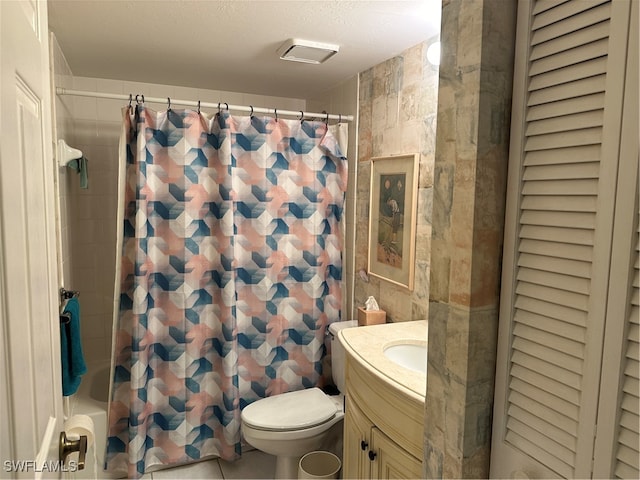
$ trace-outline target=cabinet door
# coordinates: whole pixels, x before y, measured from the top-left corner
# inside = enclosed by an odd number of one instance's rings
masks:
[[[349,398],[351,397],[347,397],[346,409],[344,421],[343,460],[343,478],[348,479],[363,479],[370,478],[370,473],[371,463],[367,455],[371,444],[371,432],[372,424]]]
[[[422,466],[422,462],[411,455],[397,444],[390,439],[376,427],[373,427],[371,435],[373,460],[367,454],[367,460],[372,462],[372,473],[371,478],[376,479],[414,479],[423,477]]]

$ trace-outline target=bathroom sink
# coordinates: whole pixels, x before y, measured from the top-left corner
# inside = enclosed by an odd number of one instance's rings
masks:
[[[426,343],[417,343],[394,343],[384,347],[383,352],[386,357],[393,362],[405,368],[426,374],[427,358],[427,347]]]
[[[359,365],[367,371],[372,373],[389,388],[424,405],[426,389],[426,376],[428,325],[426,320],[416,320],[412,321],[389,323],[342,329],[338,334],[339,340],[344,346],[348,361],[355,365]]]

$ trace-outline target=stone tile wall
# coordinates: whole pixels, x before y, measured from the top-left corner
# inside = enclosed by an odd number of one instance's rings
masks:
[[[506,177],[508,158],[516,3],[499,0],[443,0],[441,32],[442,48],[438,105],[432,224],[430,303],[425,435],[425,478],[487,478],[489,471],[492,413],[497,334]]]
[[[371,295],[377,299],[381,309],[387,312],[387,321],[403,321],[427,318],[429,305],[429,283],[432,204],[438,81],[438,69],[430,64],[426,57],[426,51],[432,40],[417,45],[386,61],[360,74],[358,145],[358,163],[356,203],[355,271],[367,270],[371,157],[416,153],[420,154],[414,291],[410,292],[406,289],[372,276],[366,281],[356,274],[354,292],[354,306],[363,306],[366,299]]]

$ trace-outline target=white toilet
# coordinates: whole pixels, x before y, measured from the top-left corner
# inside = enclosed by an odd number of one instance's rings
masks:
[[[345,352],[337,336],[340,329],[358,326],[356,321],[335,322],[330,326],[332,357],[332,371],[334,382],[342,394],[330,397],[317,387],[273,396],[258,400],[243,409],[241,415],[243,436],[247,443],[261,451],[276,456],[276,466],[275,479],[297,478],[298,463],[302,455],[317,449],[332,426],[341,421],[344,415]]]

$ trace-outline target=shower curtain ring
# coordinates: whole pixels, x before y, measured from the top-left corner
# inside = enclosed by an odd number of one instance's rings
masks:
[[[329,118],[329,114],[324,110],[321,112],[326,115],[325,118],[325,122],[324,120],[325,125],[328,125]]]
[[[218,116],[221,112],[221,104],[222,103],[218,102]]]
[[[274,108],[275,119],[276,123],[278,121],[278,117],[277,110],[278,109]]]
[[[339,114],[339,117],[338,124],[341,124],[341,114]]]
[[[225,102],[226,109],[227,113],[229,111],[229,107],[228,103]]]
[[[171,111],[171,102],[170,97],[167,97],[168,107],[167,106],[167,111]]]
[[[254,110],[253,106],[251,105],[250,104],[250,109],[251,109],[250,113],[250,117],[253,118]]]
[[[304,113],[301,109],[300,114],[300,119],[299,119],[301,123],[303,122],[304,118]]]
[[[201,103],[199,99],[198,101],[197,110],[198,114],[202,113],[201,112]]]

